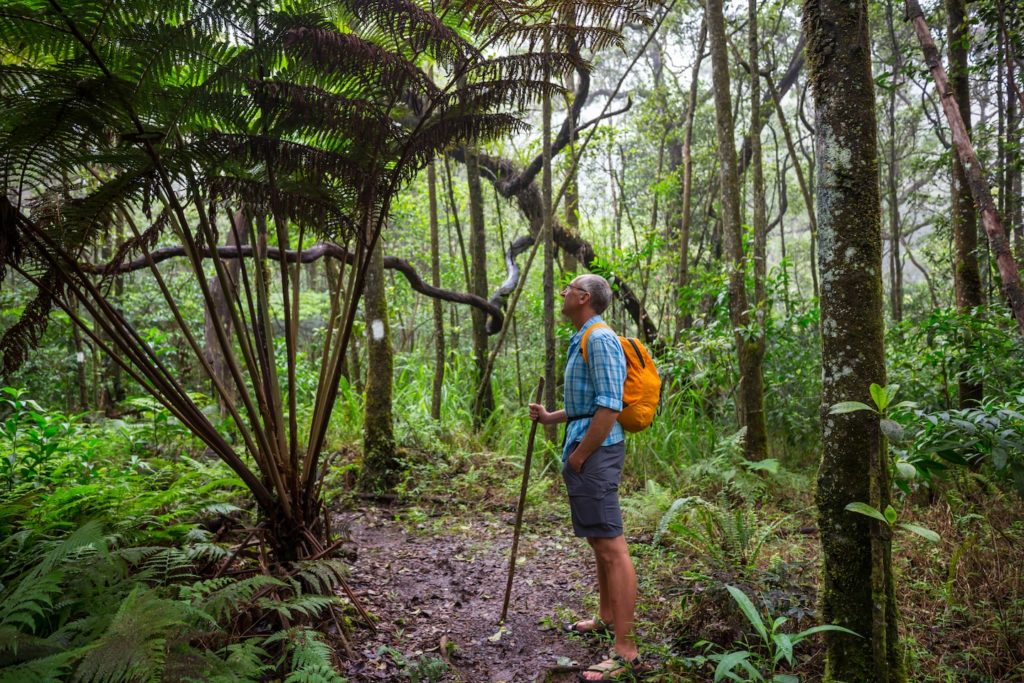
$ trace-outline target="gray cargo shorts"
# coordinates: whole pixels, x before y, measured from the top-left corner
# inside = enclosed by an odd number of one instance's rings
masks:
[[[608,446],[601,446],[586,460],[580,473],[575,472],[567,463],[563,463],[562,474],[568,492],[573,528],[576,536],[586,538],[612,538],[623,535],[623,524],[618,495],[618,488],[625,456],[625,441]]]

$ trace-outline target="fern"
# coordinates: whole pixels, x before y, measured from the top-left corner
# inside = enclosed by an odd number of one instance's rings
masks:
[[[120,604],[104,634],[90,648],[77,669],[75,679],[90,683],[117,683],[121,682],[159,680],[165,660],[168,636],[187,623],[185,610],[181,604],[161,598],[155,591],[136,587]]]
[[[291,671],[285,679],[285,683],[343,683],[344,679],[336,671],[333,659],[335,653],[322,639],[321,633],[303,628],[295,628],[281,631],[267,638],[266,643],[271,644],[284,641]]]
[[[297,595],[291,598],[280,600],[281,599],[265,598],[260,600],[257,605],[262,609],[275,612],[289,621],[293,620],[298,616],[309,618],[314,618],[318,616],[325,610],[334,605],[340,604],[340,600],[335,596],[307,595]]]

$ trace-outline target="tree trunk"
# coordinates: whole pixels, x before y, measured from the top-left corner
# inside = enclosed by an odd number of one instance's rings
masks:
[[[888,502],[889,488],[877,414],[864,411],[831,416],[829,407],[841,401],[856,400],[870,403],[869,384],[885,385],[881,266],[881,227],[877,135],[866,0],[805,0],[803,22],[808,38],[808,58],[816,111],[817,185],[822,334],[822,459],[819,467],[816,500],[824,563],[821,597],[823,623],[839,624],[856,632],[860,637],[834,632],[825,633],[826,651],[825,680],[852,683],[896,683],[906,680],[899,648],[889,528],[872,519],[844,509],[851,502],[864,502],[882,510]]]
[[[204,334],[205,346],[204,350],[213,372],[215,378],[231,392],[233,384],[214,326],[219,324],[224,331],[224,337],[230,339],[232,335],[232,319],[227,308],[229,304],[225,292],[225,287],[233,285],[223,283],[218,276],[214,276],[209,284],[213,306],[204,307]],[[247,220],[240,209],[229,216],[230,226],[226,240],[226,246],[237,246],[247,244],[249,231]],[[232,283],[237,283],[240,266],[240,260],[231,260],[226,265],[225,269]],[[212,392],[217,395],[221,418],[227,416],[227,406],[224,399],[216,392]]]
[[[363,466],[358,487],[363,491],[374,492],[390,491],[400,481],[401,463],[397,456],[393,432],[392,401],[393,361],[385,289],[385,277],[382,241],[378,239],[366,274],[363,300],[365,313],[368,366],[367,371],[363,442],[364,447]]]
[[[951,174],[951,220],[954,239],[954,278],[956,306],[961,315],[967,315],[973,309],[983,304],[983,294],[977,254],[978,244],[977,217],[973,200],[970,193],[964,166],[957,154],[953,154]],[[946,0],[950,88],[962,118],[967,135],[971,133],[970,96],[968,69],[968,40],[966,0]],[[983,397],[983,382],[970,380],[971,368],[967,363],[959,367],[958,399],[961,409],[980,402]]]
[[[440,299],[434,298],[432,304],[434,335],[435,363],[431,403],[431,418],[440,421],[445,368],[445,351],[443,307]],[[437,185],[435,162],[431,161],[427,168],[428,178],[429,211],[431,254],[431,284],[435,287],[440,288],[440,257]]]
[[[747,423],[746,450],[748,459],[754,460],[766,457],[768,453],[766,420],[763,406],[764,400],[763,360],[765,352],[765,333],[769,308],[766,296],[766,281],[767,277],[766,252],[767,226],[761,136],[762,122],[758,35],[757,0],[748,0],[748,13],[749,63],[751,72],[751,107],[751,160],[753,193],[753,252],[755,331],[755,339],[745,339],[750,383],[745,376],[742,390],[757,394],[744,397],[744,403],[748,406]],[[750,406],[756,406],[758,412],[752,414]]]
[[[693,129],[699,82],[699,73],[704,54],[707,36],[707,24],[705,18],[701,24],[694,65],[692,71],[687,103],[686,118],[681,152],[682,176],[682,204],[679,215],[680,225],[678,239],[678,249],[679,259],[676,282],[677,296],[681,296],[688,284],[689,276],[689,244],[691,228],[692,178],[693,167],[692,158],[692,147]],[[679,306],[676,313],[674,340],[678,341],[683,329],[687,329],[692,325],[693,317],[692,312]]]
[[[484,212],[484,201],[481,184],[478,158],[475,150],[465,149],[470,211],[470,262],[472,286],[471,292],[487,299],[486,234]],[[474,361],[477,369],[477,383],[486,382],[486,386],[482,386],[481,401],[474,408],[473,420],[478,429],[494,410],[494,399],[490,381],[485,375],[488,347],[486,327],[486,315],[481,311],[475,310],[471,312]]]
[[[542,99],[542,186],[543,220],[542,232],[543,242],[543,316],[544,338],[544,403],[546,408],[552,411],[556,409],[556,357],[555,320],[554,255],[552,189],[551,102],[550,95],[546,90]],[[555,425],[545,425],[545,435],[551,443],[557,439],[558,430]],[[546,50],[551,40],[545,39]]]
[[[950,127],[956,152],[965,168],[968,182],[975,204],[979,207],[992,252],[995,257],[1002,283],[1002,289],[1017,323],[1020,334],[1024,337],[1024,285],[1010,249],[1009,241],[987,183],[979,160],[975,152],[958,106],[949,95],[950,89],[944,68],[919,4],[916,0],[906,0],[907,16],[912,23],[923,50],[926,63],[932,73],[941,96],[941,104]]]
[[[739,200],[739,181],[730,93],[729,67],[722,0],[707,0],[707,12],[708,36],[710,41],[720,175],[721,201],[721,222],[729,276],[729,307],[737,353],[740,378],[739,403],[742,424],[747,428],[745,450],[747,459],[760,459],[764,457],[767,439],[765,432],[761,359],[743,333],[750,323],[745,282],[746,268],[743,250]]]

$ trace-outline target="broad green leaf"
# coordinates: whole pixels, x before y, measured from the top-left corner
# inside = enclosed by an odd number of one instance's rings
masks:
[[[772,679],[772,683],[800,683],[799,677],[791,674],[775,674]]]
[[[917,468],[913,465],[905,461],[897,461],[896,466],[897,474],[900,479],[907,481],[915,479],[917,474]]]
[[[941,539],[939,534],[932,530],[915,524],[905,522],[898,524],[899,527],[916,534],[935,544],[939,543]]]
[[[775,633],[772,637],[776,647],[775,661],[776,663],[783,658],[792,666],[793,660],[793,643],[789,635],[785,633]]]
[[[831,624],[812,627],[792,636],[792,640],[794,645],[815,634],[828,631],[844,633],[858,637],[862,637],[859,634],[842,626]]]
[[[751,654],[747,651],[735,651],[722,656],[716,668],[713,681],[717,683],[727,676],[741,662],[747,659]]]
[[[877,412],[873,408],[861,402],[855,401],[847,401],[834,404],[830,409],[829,414],[834,415],[849,413],[865,410],[873,412]]]
[[[889,397],[885,388],[877,384],[872,383],[869,388],[870,394],[876,406],[880,412],[884,412],[889,402]]]
[[[773,474],[777,474],[780,466],[778,460],[769,458],[761,461],[750,461],[744,460],[743,464],[745,468],[751,471],[765,471]]]
[[[845,508],[845,510],[865,515],[878,520],[888,525],[889,523],[881,512],[869,504],[861,502],[854,502],[849,504]]]
[[[725,586],[738,605],[745,616],[758,633],[764,643],[769,643],[769,637],[764,623],[759,613],[752,603],[742,590],[730,585]]]
[[[890,526],[896,523],[897,516],[897,512],[891,505],[887,505],[883,513],[886,521]]]

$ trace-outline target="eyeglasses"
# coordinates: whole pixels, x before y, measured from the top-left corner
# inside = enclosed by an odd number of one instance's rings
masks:
[[[567,284],[560,292],[560,295],[564,296],[569,289],[575,289],[580,292],[589,294],[589,291],[585,289],[571,284]]]

